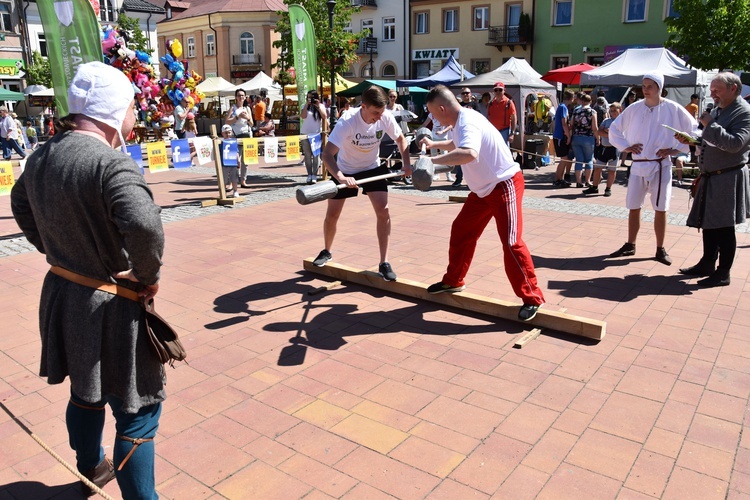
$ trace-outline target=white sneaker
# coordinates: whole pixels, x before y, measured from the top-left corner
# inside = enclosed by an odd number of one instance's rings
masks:
[[[439,176],[438,174],[434,174],[432,180],[435,181],[439,181]]]
[[[446,173],[446,180],[449,182],[453,182],[455,180],[452,174],[450,173]]]
[[[240,193],[239,195],[238,191],[234,191],[232,195],[233,198],[237,198],[240,197]]]
[[[310,183],[312,184],[316,184],[317,182],[317,177],[316,175],[312,175],[311,178]]]

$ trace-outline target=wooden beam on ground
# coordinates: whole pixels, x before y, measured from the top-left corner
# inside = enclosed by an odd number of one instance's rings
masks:
[[[448,200],[452,202],[462,203],[466,203],[467,195],[449,195],[449,196]]]
[[[342,282],[337,280],[309,291],[306,293],[311,296],[316,295],[328,291],[342,284]]]
[[[513,321],[518,321],[519,304],[512,303],[465,292],[428,294],[426,284],[402,278],[397,281],[387,282],[377,273],[373,271],[359,270],[340,264],[329,262],[324,267],[317,267],[312,264],[313,258],[303,260],[303,266],[305,270],[340,280],[368,286],[393,293]],[[546,328],[599,341],[605,336],[606,322],[540,308],[533,320],[524,323],[540,328]]]
[[[523,335],[520,339],[515,342],[514,347],[517,348],[521,348],[523,347],[540,336],[542,332],[542,330],[538,328],[535,328]]]

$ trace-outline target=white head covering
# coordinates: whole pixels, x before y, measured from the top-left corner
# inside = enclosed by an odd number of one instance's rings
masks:
[[[658,86],[660,91],[664,89],[664,77],[662,73],[654,71],[643,75],[643,79],[649,79],[655,82]]]
[[[127,112],[133,112],[130,105],[134,97],[134,89],[128,78],[119,70],[101,62],[95,61],[80,65],[68,90],[68,98],[69,114],[81,114],[115,129],[119,135]],[[121,136],[122,145],[124,146],[124,141]]]

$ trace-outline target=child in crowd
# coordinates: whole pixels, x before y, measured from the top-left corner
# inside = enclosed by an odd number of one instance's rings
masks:
[[[194,118],[188,118],[186,121],[184,126],[185,138],[195,138],[198,134],[196,122],[195,122]]]
[[[238,189],[239,177],[238,166],[225,167],[222,162],[223,173],[225,185],[229,181],[231,184],[232,196],[236,198],[239,197]],[[222,138],[227,139],[233,138],[233,133],[231,125],[226,124],[223,125],[221,130]],[[217,161],[222,161],[222,159],[218,157]],[[219,149],[223,151],[223,148]]]
[[[36,130],[32,125],[32,121],[26,121],[26,127],[25,132],[28,139],[29,149],[34,150],[38,147],[38,138]]]

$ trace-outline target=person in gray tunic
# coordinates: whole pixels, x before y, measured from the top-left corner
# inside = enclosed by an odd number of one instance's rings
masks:
[[[730,284],[730,271],[736,252],[736,240],[735,225],[744,222],[750,213],[750,187],[747,163],[750,155],[750,105],[741,98],[742,85],[738,76],[725,72],[717,75],[710,84],[711,96],[715,104],[713,110],[704,112],[700,119],[704,127],[700,146],[702,150],[700,169],[701,173],[695,199],[687,220],[687,226],[702,229],[703,255],[696,265],[680,269],[681,273],[690,276],[708,276],[696,282],[701,287],[726,286]],[[680,142],[688,143],[683,137]]]
[[[124,498],[155,499],[153,438],[158,427],[165,382],[164,368],[150,348],[145,329],[145,312],[138,302],[120,295],[127,288],[133,297],[152,298],[157,292],[164,242],[160,211],[136,163],[126,154],[113,148],[120,146],[135,124],[133,86],[121,71],[96,61],[79,66],[68,92],[70,114],[60,120],[58,133],[33,154],[11,192],[12,213],[25,235],[52,267],[43,282],[39,311],[42,350],[40,372],[53,385],[70,378],[71,398],[65,415],[71,446],[76,452],[77,469],[100,487],[116,477]],[[105,456],[101,446],[106,404],[110,405],[116,421],[117,436],[113,450],[114,462]],[[119,286],[118,295],[78,283],[83,277]],[[94,494],[81,482],[84,495]],[[70,272],[70,279],[60,276],[60,270]]]

